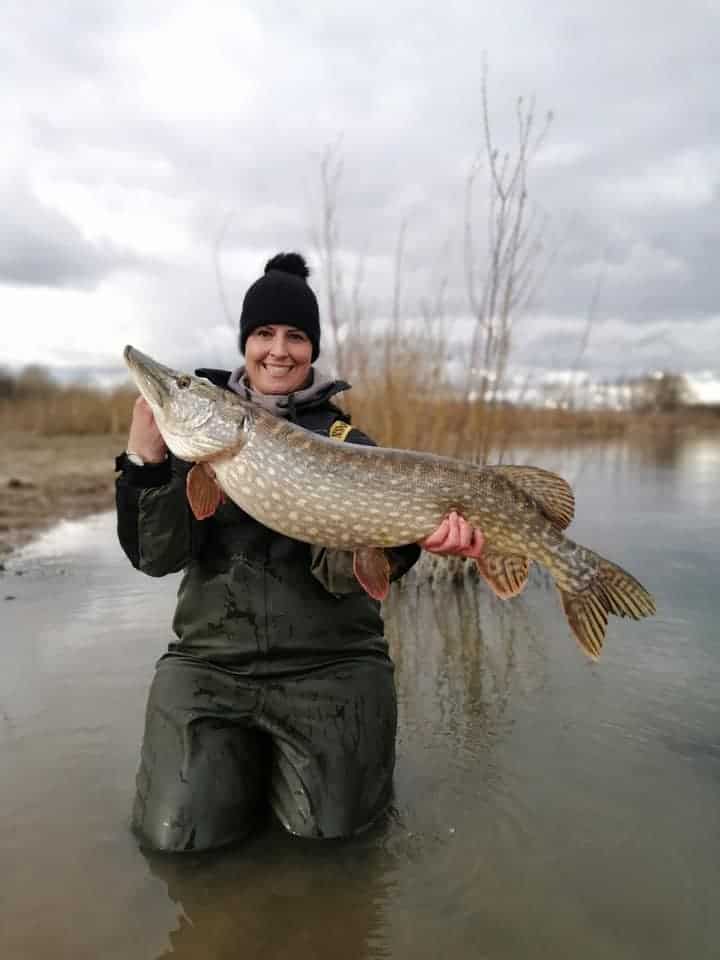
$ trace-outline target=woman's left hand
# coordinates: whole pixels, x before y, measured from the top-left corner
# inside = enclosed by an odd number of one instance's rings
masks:
[[[480,557],[484,546],[484,538],[481,530],[472,526],[461,516],[453,510],[442,522],[435,531],[419,543],[422,548],[432,553],[442,555],[458,555],[476,559]]]

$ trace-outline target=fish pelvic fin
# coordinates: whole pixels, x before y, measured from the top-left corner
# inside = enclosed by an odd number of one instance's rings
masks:
[[[187,497],[194,515],[200,521],[213,515],[224,498],[223,494],[213,474],[208,471],[206,464],[202,463],[196,463],[187,474],[186,483],[186,489]]]
[[[486,468],[500,474],[531,497],[540,507],[547,518],[561,530],[566,529],[574,517],[575,501],[571,487],[563,478],[556,474],[538,467],[509,465],[499,465]]]
[[[497,596],[502,599],[508,599],[521,593],[527,583],[529,573],[530,561],[527,557],[502,553],[485,546],[480,557],[475,560],[479,572]]]
[[[599,658],[602,649],[609,614],[637,619],[653,615],[656,611],[655,601],[649,592],[629,573],[609,561],[601,560],[595,578],[582,592],[572,593],[560,590],[562,605],[572,631],[582,649],[595,661]]]
[[[381,601],[387,597],[389,591],[390,563],[385,552],[382,548],[365,547],[354,550],[353,561],[353,570],[356,578],[367,593],[376,600]]]

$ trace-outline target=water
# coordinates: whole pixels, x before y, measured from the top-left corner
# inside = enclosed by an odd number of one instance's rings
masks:
[[[504,605],[470,582],[458,588],[440,576],[433,589],[409,575],[388,603],[388,631],[397,665],[400,717],[395,809],[387,822],[356,842],[327,844],[296,841],[272,825],[241,847],[228,853],[181,858],[144,856],[127,829],[146,696],[154,662],[167,642],[177,577],[153,580],[131,570],[115,543],[112,516],[62,525],[14,557],[0,580],[0,851],[0,955],[3,960],[193,958],[463,958],[711,958],[720,953],[720,758],[717,545],[720,540],[720,447],[698,441],[642,455],[622,447],[518,458],[547,464],[574,480],[579,506],[572,534],[634,571],[657,596],[658,617],[638,624],[612,618],[603,659],[593,666],[576,647],[562,619],[555,592],[537,575],[523,596]]]

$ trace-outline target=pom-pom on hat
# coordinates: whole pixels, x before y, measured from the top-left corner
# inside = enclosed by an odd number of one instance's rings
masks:
[[[244,298],[240,319],[240,350],[244,354],[246,341],[250,333],[258,327],[271,324],[283,324],[295,327],[305,332],[312,343],[312,362],[318,358],[320,346],[320,328],[318,303],[315,295],[307,282],[310,271],[304,258],[300,253],[278,253],[265,264],[264,275],[250,286]]]

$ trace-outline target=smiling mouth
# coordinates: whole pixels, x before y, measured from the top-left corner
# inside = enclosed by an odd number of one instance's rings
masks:
[[[294,365],[284,365],[263,363],[262,365],[265,370],[271,373],[279,374],[283,374],[289,372],[294,369]]]

